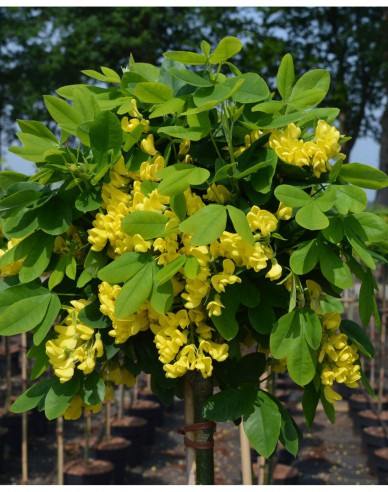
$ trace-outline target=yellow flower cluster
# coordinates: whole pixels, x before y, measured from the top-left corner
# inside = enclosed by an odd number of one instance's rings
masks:
[[[100,311],[111,319],[112,323],[112,330],[108,331],[109,335],[115,338],[115,343],[124,343],[130,336],[134,336],[140,331],[148,330],[149,325],[149,320],[148,311],[146,305],[136,313],[125,318],[118,319],[114,314],[115,308],[115,304],[117,297],[121,290],[120,285],[113,285],[113,286],[106,282],[102,282],[99,286],[99,291]]]
[[[61,383],[68,381],[73,377],[75,368],[79,369],[85,374],[90,374],[94,369],[96,362],[96,358],[101,357],[104,352],[103,345],[99,332],[95,333],[94,329],[81,323],[78,318],[79,312],[90,302],[82,299],[77,301],[71,301],[72,307],[67,309],[68,315],[64,320],[64,324],[54,326],[54,330],[59,334],[58,338],[50,340],[46,342],[46,353],[53,368]]]
[[[102,407],[102,402],[97,405],[87,405],[82,399],[80,395],[76,395],[64,413],[63,416],[65,420],[75,420],[79,419],[84,410],[85,414],[90,411],[94,413],[98,413]]]
[[[130,236],[124,233],[121,228],[121,222],[123,218],[133,211],[141,210],[156,211],[162,213],[169,202],[169,197],[161,196],[155,188],[148,196],[141,190],[141,180],[131,181],[133,188],[130,193],[127,187],[131,179],[131,173],[126,170],[123,157],[121,157],[110,174],[112,182],[103,185],[102,195],[103,203],[106,213],[98,212],[93,223],[93,227],[89,231],[88,241],[92,244],[92,250],[101,251],[109,243],[108,254],[113,257],[129,251],[146,252],[151,247],[152,242],[144,240],[141,235],[137,234]],[[164,158],[159,155],[154,155],[150,162],[146,161],[142,163],[139,172],[134,174],[144,180],[157,180],[156,172],[164,167]]]
[[[16,275],[18,274],[23,264],[24,260],[25,259],[21,259],[2,267],[0,267],[0,277],[6,277]],[[13,238],[7,243],[7,248],[6,250],[2,249],[0,249],[0,258],[9,250],[16,246],[22,239],[23,238],[19,239]]]
[[[133,387],[136,382],[136,377],[125,367],[120,365],[115,361],[108,361],[110,362],[104,363],[101,371],[101,375],[107,387],[112,388],[111,382],[117,385],[123,384],[128,387]],[[113,397],[108,399],[114,398]]]
[[[228,355],[228,345],[216,343],[211,340],[214,329],[209,326],[205,323],[205,314],[199,309],[195,309],[189,310],[183,309],[175,313],[170,312],[159,316],[157,322],[151,323],[151,328],[155,335],[155,344],[159,353],[159,359],[164,365],[163,367],[168,378],[176,378],[182,376],[189,370],[199,370],[204,378],[211,376],[213,370],[212,359],[220,362],[226,359]],[[198,346],[193,342],[197,339]],[[190,339],[191,343],[187,343]]]
[[[289,164],[293,164],[299,166],[311,166],[316,177],[319,178],[322,173],[330,169],[329,160],[333,158],[341,158],[345,156],[340,153],[340,143],[339,145],[340,134],[338,130],[324,121],[320,119],[315,129],[315,134],[312,140],[306,142],[300,138],[302,129],[293,123],[289,124],[285,130],[276,130],[272,131],[269,141],[269,146],[274,149],[280,159]]]
[[[339,313],[332,312],[324,315],[322,319],[322,323],[323,333],[321,350],[318,359],[322,366],[321,377],[321,381],[324,386],[324,394],[327,400],[331,403],[342,399],[341,395],[334,391],[332,387],[334,382],[340,383],[352,388],[358,387],[358,381],[361,377],[360,372],[360,365],[356,363],[358,359],[358,352],[357,347],[353,344],[349,344],[348,337],[344,334],[338,332],[341,321],[341,317]]]
[[[224,231],[219,239],[208,245],[194,246],[190,243],[191,235],[174,233],[146,241],[139,235],[130,236],[120,229],[121,220],[133,211],[142,210],[158,211],[170,219],[165,229],[172,229],[179,224],[179,219],[169,207],[169,197],[161,196],[155,188],[149,193],[143,192],[142,185],[144,181],[158,181],[157,172],[165,167],[164,159],[155,148],[153,135],[149,134],[140,142],[141,150],[149,155],[148,160],[142,163],[138,171],[127,171],[121,157],[112,170],[110,184],[103,184],[103,206],[107,212],[97,214],[88,238],[93,250],[99,251],[109,244],[108,254],[113,257],[128,251],[151,252],[160,266],[167,265],[183,254],[195,258],[198,263],[198,272],[195,278],[188,277],[183,266],[172,279],[175,298],[180,296],[184,309],[176,313],[168,313],[161,316],[153,310],[148,302],[144,303],[140,310],[124,319],[118,319],[115,314],[115,305],[121,286],[102,282],[99,287],[100,311],[111,319],[112,325],[109,335],[115,338],[115,343],[121,344],[141,331],[151,328],[155,335],[155,343],[168,377],[178,377],[187,371],[196,369],[208,376],[212,371],[212,360],[224,360],[227,356],[228,344],[216,344],[212,339],[212,329],[205,324],[206,317],[221,316],[223,307],[220,296],[230,284],[241,283],[241,278],[235,273],[236,269],[243,267],[257,271],[267,268],[270,261],[270,268],[265,277],[276,281],[282,274],[282,267],[277,263],[269,243],[270,236],[277,228],[279,220],[289,220],[293,210],[280,204],[276,215],[255,206],[248,212],[247,219],[256,241],[250,245],[237,233]],[[207,204],[202,200],[224,204],[230,200],[231,192],[223,185],[212,184],[202,197],[187,188],[184,193],[187,215],[191,216]],[[189,159],[190,141],[182,140],[178,154],[186,163]],[[259,137],[259,132],[253,132],[246,141],[249,145]],[[214,295],[210,296],[213,288]]]
[[[143,125],[143,132],[148,132],[149,128],[149,120],[144,120],[137,107],[137,103],[135,99],[131,99],[131,103],[133,107],[128,113],[128,114],[133,117],[129,119],[128,116],[124,116],[121,121],[121,126],[124,132],[129,133],[139,126],[139,124]]]

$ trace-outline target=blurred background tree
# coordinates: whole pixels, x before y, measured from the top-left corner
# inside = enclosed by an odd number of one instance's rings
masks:
[[[177,49],[196,50],[201,40],[205,39],[215,46],[220,38],[227,34],[239,37],[245,46],[237,63],[244,71],[252,69],[261,72],[265,79],[274,77],[281,58],[287,51],[293,54],[297,74],[316,67],[326,68],[331,73],[332,85],[326,104],[342,108],[338,123],[341,133],[353,136],[345,145],[345,152],[348,156],[358,136],[371,136],[381,143],[381,169],[388,171],[388,110],[382,111],[387,106],[388,74],[388,22],[387,7],[256,7],[127,7],[0,7],[0,138],[3,146],[10,145],[14,139],[16,118],[45,120],[42,96],[63,85],[87,81],[80,71],[85,68],[98,70],[101,65],[118,70],[127,64],[130,52],[139,61],[156,63],[165,51]],[[383,190],[377,193],[377,202],[388,204],[388,191]]]

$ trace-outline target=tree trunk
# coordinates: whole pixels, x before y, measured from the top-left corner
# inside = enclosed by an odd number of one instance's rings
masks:
[[[187,413],[194,414],[194,424],[186,423],[184,428],[186,448],[192,448],[195,452],[195,468],[196,476],[195,481],[196,485],[214,485],[214,442],[213,437],[215,424],[203,418],[203,409],[205,401],[213,394],[213,383],[212,378],[208,378],[204,379],[200,373],[196,371],[187,373],[186,379],[185,396],[192,393],[191,401],[194,407],[194,412],[189,406],[187,401],[185,405],[185,422],[188,422]]]
[[[379,161],[380,159],[380,169],[388,174],[388,101],[387,101],[384,112],[381,119],[381,135]],[[381,205],[388,206],[388,187],[377,191],[375,203]]]

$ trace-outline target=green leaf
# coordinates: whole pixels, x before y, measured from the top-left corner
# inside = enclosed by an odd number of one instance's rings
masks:
[[[83,212],[87,212],[91,211],[98,210],[101,205],[102,200],[101,195],[101,189],[95,188],[88,188],[78,194],[75,203],[75,207],[79,210]]]
[[[320,392],[316,390],[315,384],[313,380],[307,385],[305,386],[303,395],[302,400],[302,406],[306,424],[308,429],[310,430],[313,424],[316,412],[317,407],[319,402]]]
[[[146,240],[164,236],[166,232],[166,225],[170,219],[169,217],[161,213],[152,211],[143,210],[140,210],[132,212],[122,219],[121,224],[121,229],[127,234],[134,236],[135,234],[139,234]]]
[[[218,239],[225,230],[227,217],[226,209],[223,205],[215,204],[210,204],[196,211],[191,217],[180,223],[179,227],[180,231],[191,235],[190,244],[197,246],[209,244]]]
[[[306,229],[311,230],[321,230],[326,228],[329,224],[329,220],[327,216],[323,213],[316,202],[313,202],[309,204],[298,210],[295,216],[295,219],[297,223]]]
[[[295,457],[297,455],[300,443],[302,436],[295,422],[290,414],[287,409],[282,406],[274,397],[272,397],[276,404],[281,415],[281,426],[279,440],[283,445],[285,449]],[[270,397],[273,395],[269,395]]]
[[[232,340],[237,334],[239,330],[239,325],[236,319],[236,314],[240,304],[240,295],[239,284],[235,284],[227,287],[224,293],[221,293],[220,299],[222,304],[225,306],[222,310],[220,316],[212,316],[211,318],[215,327],[216,327],[221,336],[226,340]]]
[[[238,234],[242,237],[243,240],[252,245],[254,244],[254,239],[248,222],[246,216],[243,211],[231,205],[227,205],[226,207],[236,232]]]
[[[337,244],[343,240],[344,234],[344,230],[342,218],[338,216],[329,217],[329,226],[322,231],[324,238],[328,241],[332,243]]]
[[[285,101],[288,98],[291,92],[292,85],[295,79],[294,67],[292,55],[288,53],[282,58],[282,60],[278,70],[276,78],[276,83],[279,93]]]
[[[281,415],[277,405],[268,394],[261,390],[258,390],[254,403],[253,410],[244,414],[243,422],[244,430],[251,444],[259,454],[267,458],[272,454],[276,447],[280,432],[281,424]]]
[[[186,255],[181,255],[176,258],[170,263],[166,265],[160,270],[155,274],[154,279],[158,286],[162,285],[173,277],[184,265],[187,259]]]
[[[18,300],[3,310],[0,315],[0,335],[13,335],[26,332],[36,327],[43,319],[47,311],[49,303],[51,298],[51,294],[45,294],[43,295],[39,295],[25,299]]]
[[[82,70],[82,74],[83,73],[89,77],[93,78],[100,81],[108,83],[117,83],[119,84],[121,80],[119,75],[115,72],[112,70],[105,67],[101,67],[101,70],[105,73],[103,74],[102,74],[94,70]]]
[[[187,211],[187,207],[186,200],[184,193],[179,193],[171,196],[170,201],[171,208],[173,212],[177,215],[180,221],[182,221],[185,219]]]
[[[102,329],[111,327],[112,323],[110,319],[103,315],[100,310],[100,305],[98,300],[87,305],[79,312],[78,317],[79,321],[89,327],[96,329]]]
[[[90,249],[85,259],[84,266],[85,271],[94,278],[96,278],[100,269],[101,269],[106,265],[108,258],[104,253],[98,252],[91,250]]]
[[[136,85],[134,92],[134,95],[141,101],[147,103],[163,103],[170,100],[173,96],[173,92],[171,88],[163,83],[157,82],[141,82]]]
[[[175,67],[171,67],[169,71],[172,76],[181,80],[190,85],[197,87],[212,87],[213,83],[209,80],[202,77],[198,74],[189,70],[185,69],[179,69]]]
[[[150,113],[149,117],[150,119],[158,117],[168,115],[166,114],[180,113],[183,111],[185,104],[185,98],[173,98],[159,105],[158,105],[156,109]]]
[[[198,275],[200,271],[200,265],[198,261],[194,256],[189,255],[187,256],[186,257],[186,261],[184,267],[184,274],[187,278],[191,279],[195,279]]]
[[[269,91],[268,87],[266,83],[258,74],[249,72],[233,78],[231,78],[226,80],[223,84],[225,86],[234,87],[237,81],[243,80],[244,82],[241,87],[236,90],[232,96],[234,102],[245,104],[254,103],[266,99],[269,95]]]
[[[150,298],[150,302],[151,306],[156,312],[160,314],[164,314],[168,312],[171,308],[174,300],[174,296],[173,287],[171,280],[168,280],[162,284],[158,285],[154,280],[154,282]]]
[[[80,390],[80,395],[83,401],[88,405],[97,405],[104,401],[105,393],[106,390],[104,381],[99,373],[93,372],[93,373],[86,375],[82,383]]]
[[[52,117],[58,124],[61,128],[65,130],[69,133],[73,135],[77,135],[77,127],[84,122],[81,115],[70,105],[65,101],[55,96],[47,95],[43,97],[46,107],[48,111]]]
[[[60,311],[61,307],[61,302],[56,294],[51,294],[47,309],[43,319],[33,330],[34,333],[33,338],[33,342],[37,347],[43,341],[53,325]]]
[[[119,119],[110,111],[104,111],[97,116],[92,123],[89,131],[90,143],[96,162],[100,165],[106,164],[110,162],[108,158],[108,153],[113,153],[117,158],[120,151],[123,138],[123,133]]]
[[[315,267],[318,262],[318,246],[315,239],[305,243],[296,250],[292,254],[290,258],[290,266],[293,272],[298,275],[302,275],[308,273]]]
[[[39,137],[51,140],[57,144],[58,144],[58,140],[52,132],[42,123],[38,121],[30,120],[32,121],[20,120],[18,118],[17,122],[22,132],[30,134]]]
[[[23,208],[35,202],[37,202],[42,195],[43,194],[39,191],[31,189],[24,189],[11,194],[8,196],[0,200],[0,211],[4,216],[4,212],[8,213],[17,209]]]
[[[192,185],[199,185],[206,181],[210,177],[210,172],[206,169],[187,164],[174,164],[176,165],[169,166],[157,172],[157,177],[163,178],[158,187],[158,192],[163,195],[176,195],[183,192]]]
[[[248,318],[251,326],[257,333],[264,334],[270,334],[276,321],[275,313],[272,306],[262,300],[259,305],[254,308],[248,309]]]
[[[55,236],[62,234],[68,230],[72,222],[73,217],[71,208],[69,204],[58,196],[55,196],[49,200],[46,205],[40,208],[38,214],[38,224],[41,229],[48,234]]]
[[[287,105],[298,110],[303,110],[318,105],[324,98],[326,94],[326,91],[319,89],[309,89],[301,93],[295,95],[291,95],[287,103]]]
[[[367,266],[373,270],[377,267],[370,253],[365,245],[365,236],[364,232],[362,228],[359,224],[357,220],[356,221],[352,215],[344,218],[344,228],[346,236],[353,249],[359,257]]]
[[[177,138],[184,139],[188,139],[192,141],[199,141],[210,133],[210,128],[194,127],[189,128],[181,126],[163,126],[158,129],[158,133],[163,133],[170,136]]]
[[[287,358],[287,365],[290,376],[296,383],[302,386],[309,383],[313,378],[315,374],[315,352],[319,346],[322,334],[321,326],[318,317],[313,311],[309,310],[296,310],[286,314],[278,320],[270,337],[270,346],[272,354],[277,358]]]
[[[319,243],[319,258],[321,270],[324,277],[335,286],[341,289],[347,289],[353,285],[353,280],[351,272],[347,264],[343,262],[339,255],[339,250],[331,247],[322,243]]]
[[[171,52],[167,52],[162,55],[170,60],[172,60],[188,65],[204,65],[208,59],[205,55],[193,52],[185,51],[173,51]]]
[[[46,234],[41,231],[38,231],[26,239],[30,249],[24,261],[19,273],[19,278],[22,283],[27,283],[39,277],[45,270],[49,264],[54,243],[54,237]]]
[[[339,172],[339,176],[350,183],[364,188],[377,190],[382,189],[388,186],[388,176],[382,171],[364,164],[356,163],[352,163],[350,164],[344,164]]]
[[[290,100],[294,99],[298,96],[312,90],[321,90],[322,92],[321,98],[314,104],[318,104],[325,96],[329,88],[330,84],[330,75],[328,71],[321,69],[315,69],[317,70],[312,70],[302,75],[297,81],[294,86],[290,96]]]
[[[310,204],[314,201],[307,193],[300,189],[290,185],[280,185],[275,188],[274,193],[276,198],[287,206],[292,207],[302,207]]]
[[[320,395],[320,401],[321,399],[322,406],[329,421],[333,424],[335,423],[335,408],[333,404],[329,403],[326,399],[324,395],[324,394],[323,390]]]
[[[37,407],[42,400],[46,395],[54,380],[54,378],[51,378],[40,381],[29,388],[21,395],[17,398],[11,406],[10,409],[13,413],[23,413]]]
[[[137,312],[145,301],[147,300],[151,293],[153,285],[153,267],[151,263],[146,263],[143,268],[124,284],[116,299],[115,316],[119,319],[125,318]]]
[[[271,101],[260,103],[256,105],[251,108],[251,111],[258,111],[266,113],[271,114],[271,115],[278,114],[282,111],[284,107],[284,103],[283,101],[271,100]]]
[[[335,206],[340,214],[345,215],[349,212],[355,212],[353,213],[362,212],[366,208],[368,199],[366,194],[364,190],[356,186],[350,185],[331,185],[330,188],[335,189],[336,195],[336,199]]]
[[[214,64],[218,64],[224,62],[235,55],[241,51],[242,47],[242,43],[236,37],[228,36],[220,41],[216,48],[210,56],[209,59],[209,63]]]
[[[368,269],[363,277],[360,289],[359,296],[359,313],[363,328],[368,325],[373,309],[374,289],[374,279],[372,273],[370,269]]]
[[[98,271],[98,279],[114,284],[125,282],[130,279],[142,269],[143,269],[146,263],[152,261],[151,255],[135,252],[126,252]]]
[[[235,388],[229,388],[218,393],[207,399],[204,405],[204,417],[209,420],[217,422],[226,422],[235,420],[239,418],[243,415],[246,402],[241,398],[242,394],[240,390]]]
[[[70,405],[72,401],[77,394],[80,386],[80,377],[73,377],[71,380],[62,384],[56,379],[49,390],[45,399],[45,415],[48,420],[52,420],[62,415]]]
[[[363,231],[367,239],[372,242],[376,242],[381,241],[388,237],[388,223],[381,217],[376,214],[371,213],[367,212],[361,212],[353,215],[353,220],[357,220]]]
[[[356,323],[350,320],[342,320],[340,329],[350,340],[356,344],[360,352],[370,359],[375,358],[375,349],[365,330]]]

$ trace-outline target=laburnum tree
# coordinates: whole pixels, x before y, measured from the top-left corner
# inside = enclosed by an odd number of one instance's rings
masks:
[[[0,172],[0,214],[3,246],[0,256],[0,335],[7,336],[32,331],[32,343],[27,356],[35,361],[30,378],[37,381],[13,403],[11,410],[22,413],[36,407],[49,418],[77,419],[85,412],[100,410],[105,401],[112,399],[114,385],[133,385],[138,374],[150,373],[152,389],[167,406],[175,396],[194,395],[195,439],[184,442],[196,448],[197,484],[213,483],[209,457],[213,444],[214,422],[241,422],[250,442],[262,456],[271,457],[279,442],[295,456],[302,436],[290,413],[265,386],[269,376],[285,371],[303,390],[302,406],[307,426],[311,427],[319,401],[332,422],[335,417],[335,402],[341,399],[341,388],[363,385],[373,395],[359,357],[374,358],[375,349],[364,330],[372,315],[381,328],[373,271],[383,258],[372,249],[388,236],[385,220],[367,210],[367,196],[363,188],[379,190],[388,187],[388,175],[363,163],[346,163],[342,146],[348,140],[335,125],[340,109],[321,105],[330,88],[330,72],[320,68],[297,74],[291,54],[283,55],[272,85],[254,71],[242,71],[230,60],[241,52],[243,44],[229,35],[214,46],[203,40],[198,51],[167,51],[160,66],[138,61],[132,56],[120,72],[107,67],[82,71],[92,82],[60,86],[54,95],[44,95],[44,103],[55,127],[54,132],[38,120],[18,120],[20,144],[9,150],[38,166],[32,177],[9,171]],[[353,285],[356,277],[360,280],[359,311],[362,326],[342,316],[341,294]]]

